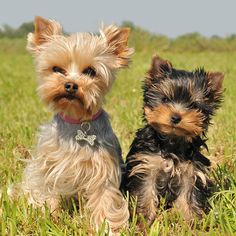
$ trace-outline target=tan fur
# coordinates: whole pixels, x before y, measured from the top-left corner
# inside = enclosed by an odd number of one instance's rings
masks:
[[[58,207],[61,196],[67,198],[76,197],[78,193],[82,193],[83,197],[88,200],[86,206],[91,212],[91,223],[94,222],[99,226],[105,218],[111,225],[115,229],[126,223],[129,216],[127,209],[127,203],[123,200],[122,195],[119,190],[120,180],[121,182],[119,165],[115,156],[111,160],[111,155],[105,150],[99,149],[97,153],[90,149],[72,150],[68,147],[62,144],[57,144],[57,141],[52,139],[40,144],[35,155],[37,158],[26,168],[22,187],[30,202],[35,205],[42,207],[46,201],[53,211]],[[32,193],[31,189],[35,189]],[[117,203],[117,206],[112,205]]]
[[[207,76],[208,78],[209,87],[214,91],[214,99],[216,100],[221,99],[223,91],[223,84],[224,74],[221,72],[209,72]]]
[[[138,201],[137,208],[137,212],[143,214],[146,219],[148,224],[151,224],[155,219],[157,215],[159,202],[158,197],[159,193],[157,192],[156,185],[158,183],[161,187],[161,183],[156,182],[159,175],[167,174],[172,177],[177,177],[181,183],[181,187],[179,195],[175,201],[174,200],[174,205],[176,208],[183,216],[187,220],[191,220],[194,216],[194,212],[201,216],[202,212],[194,201],[194,199],[189,199],[191,193],[196,181],[197,177],[199,177],[203,184],[207,184],[207,175],[201,171],[194,167],[194,165],[190,162],[179,162],[176,166],[172,159],[164,159],[161,155],[155,155],[139,154],[134,156],[130,163],[135,162],[140,162],[140,164],[134,166],[128,177],[137,176],[144,174],[146,178],[139,177],[144,181],[140,187],[137,191],[132,192],[132,196],[136,196]]]
[[[157,55],[153,57],[152,62],[152,63],[151,67],[148,72],[148,76],[147,80],[151,80],[153,78],[162,78],[164,76],[164,72],[163,68],[167,68],[171,69],[172,68],[172,64],[169,61],[165,60],[164,60]]]
[[[159,202],[157,195],[158,195],[156,188],[156,179],[157,173],[161,170],[167,173],[172,173],[173,169],[173,162],[170,160],[166,160],[161,157],[161,155],[153,155],[153,156],[142,154],[138,154],[140,155],[135,155],[134,161],[139,161],[142,163],[133,167],[131,174],[130,173],[129,177],[134,176],[138,176],[141,174],[145,174],[145,182],[142,186],[142,190],[137,191],[136,193],[132,193],[132,195],[137,197],[138,205],[137,209],[137,213],[140,213],[144,215],[149,225],[153,222],[156,216],[158,208]]]
[[[189,198],[188,194],[190,194],[192,189],[195,184],[196,178],[199,177],[204,185],[207,181],[207,176],[202,172],[195,169],[191,162],[188,163],[180,163],[178,167],[178,171],[181,176],[182,184],[182,186],[181,191],[179,196],[174,203],[175,206],[178,210],[183,215],[184,219],[188,221],[193,219],[194,215],[192,208],[194,207],[197,208],[197,206],[195,206],[195,202],[190,203],[188,199]],[[197,212],[200,216],[202,213],[200,209],[199,210],[198,208]]]
[[[128,40],[130,32],[130,29],[128,28],[121,28],[119,29],[113,26],[109,26],[109,27],[104,28],[101,30],[101,34],[105,36],[107,38],[107,42],[109,46],[110,52],[118,56],[117,57],[116,63],[119,65],[123,66],[127,66],[129,62],[129,56],[133,53],[133,49],[129,48],[128,47]]]
[[[38,92],[41,98],[55,113],[62,112],[74,119],[78,119],[82,121],[90,121],[93,115],[101,109],[104,102],[104,97],[111,87],[115,79],[116,70],[128,65],[130,56],[133,50],[127,46],[129,29],[125,28],[120,28],[114,25],[102,28],[100,36],[87,33],[79,33],[67,36],[63,35],[61,25],[54,20],[47,20],[40,17],[35,17],[35,32],[29,34],[27,48],[34,56],[39,85]],[[41,208],[46,202],[53,212],[60,207],[61,198],[66,199],[77,198],[78,194],[86,199],[86,205],[91,215],[91,224],[97,227],[106,219],[112,230],[123,227],[127,224],[129,216],[128,207],[119,189],[121,181],[120,157],[117,150],[119,145],[116,140],[108,120],[102,120],[108,125],[104,129],[104,140],[99,140],[97,149],[88,145],[80,146],[72,136],[70,142],[63,136],[66,132],[59,133],[56,121],[42,127],[34,157],[28,163],[23,176],[22,188],[30,203]],[[72,99],[67,98],[68,94],[64,87],[67,82],[74,83],[79,87]],[[95,72],[94,76],[85,73],[87,68],[92,68]],[[55,67],[60,67],[60,71],[54,71]]]
[[[90,119],[100,108],[104,102],[104,97],[109,90],[115,79],[115,70],[128,65],[129,58],[134,49],[128,48],[127,44],[129,33],[129,29],[125,28],[119,28],[113,25],[102,28],[100,37],[87,33],[80,33],[68,36],[62,35],[60,24],[53,20],[46,20],[40,17],[35,17],[35,32],[28,35],[28,49],[33,55],[35,59],[39,85],[38,92],[44,102],[48,105],[56,112],[62,111],[68,115],[76,119]],[[64,94],[64,83],[72,81],[78,84],[79,90],[76,95],[78,100],[69,101],[68,99],[63,99],[55,102],[54,98]],[[96,76],[92,79],[87,75],[83,74],[84,69],[90,67],[95,68]],[[61,74],[51,72],[54,66],[60,67],[65,73]]]
[[[60,24],[54,20],[47,20],[39,16],[36,16],[35,19],[34,23],[35,27],[35,31],[34,34],[30,33],[29,32],[28,39],[28,44],[27,46],[28,50],[32,51],[33,52],[37,52],[37,50],[36,46],[38,46],[49,41],[51,36],[54,35],[58,35],[62,33],[62,30]]]
[[[197,110],[186,110],[183,108],[178,108],[177,105],[160,105],[152,110],[151,110],[147,107],[145,108],[145,112],[148,123],[155,127],[159,130],[164,133],[170,134],[172,133],[178,136],[190,137],[194,136],[199,135],[202,133],[203,129],[201,128],[202,126],[202,118],[201,113],[196,111]],[[176,115],[174,114],[180,115],[181,119],[180,123],[173,125],[171,122],[171,116]]]

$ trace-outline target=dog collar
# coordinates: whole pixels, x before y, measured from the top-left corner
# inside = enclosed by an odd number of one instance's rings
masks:
[[[99,118],[100,115],[102,114],[103,110],[101,110],[103,109],[99,110],[96,114],[92,116],[91,120],[82,121],[79,119],[74,119],[62,112],[58,113],[61,119],[66,122],[72,124],[81,124],[85,122],[92,121],[93,121]]]

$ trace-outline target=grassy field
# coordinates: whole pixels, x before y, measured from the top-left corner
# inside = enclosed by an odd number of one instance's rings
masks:
[[[145,48],[133,55],[133,62],[129,69],[121,71],[118,75],[112,91],[107,97],[107,101],[105,107],[110,115],[113,127],[119,138],[125,159],[136,129],[142,126],[141,116],[142,112],[142,101],[141,82],[149,66],[152,55],[158,52],[163,57],[171,61],[175,67],[190,70],[203,65],[208,70],[225,72],[225,92],[223,107],[218,111],[208,135],[209,156],[213,164],[213,176],[218,184],[219,190],[211,199],[212,209],[209,214],[202,219],[196,219],[191,226],[184,222],[180,214],[173,212],[161,211],[158,218],[152,227],[147,229],[150,235],[236,235],[236,111],[235,107],[236,95],[236,52],[231,53],[225,52],[197,52],[193,53],[184,51],[176,53],[169,51],[159,52]],[[3,195],[0,204],[2,211],[0,215],[0,235],[87,235],[87,217],[82,217],[76,211],[71,215],[66,212],[62,212],[58,219],[53,219],[48,212],[44,213],[27,205],[25,199],[20,199],[16,202],[11,202],[6,195],[6,187],[12,183],[20,181],[24,163],[18,158],[27,158],[35,142],[35,137],[38,125],[50,119],[52,115],[40,102],[35,91],[36,87],[35,74],[31,57],[24,51],[24,41],[20,40],[9,42],[3,39],[0,43],[0,186],[3,191]],[[129,230],[123,231],[120,235],[135,235],[135,216],[131,221]],[[103,229],[98,235],[104,235]]]

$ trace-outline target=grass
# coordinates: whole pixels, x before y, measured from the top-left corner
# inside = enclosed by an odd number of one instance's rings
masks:
[[[11,203],[6,194],[6,187],[12,183],[20,181],[24,165],[17,157],[27,157],[35,142],[35,137],[38,125],[49,120],[52,116],[39,100],[35,91],[36,87],[35,74],[31,57],[23,50],[24,40],[15,40],[13,45],[5,40],[0,42],[0,165],[0,188],[4,190],[0,206],[2,212],[0,219],[0,235],[86,235],[88,231],[88,217],[81,217],[81,212],[74,211],[72,215],[65,211],[61,213],[58,219],[53,219],[47,211],[44,213],[27,205],[25,198]],[[169,212],[161,210],[157,219],[151,228],[147,228],[149,235],[236,235],[236,111],[235,107],[236,93],[236,53],[220,52],[202,52],[194,53],[188,52],[176,53],[169,51],[164,51],[159,54],[169,60],[178,68],[189,69],[204,65],[207,70],[216,70],[225,72],[225,100],[222,108],[218,111],[208,135],[209,156],[213,163],[213,172],[212,176],[216,179],[219,190],[211,199],[212,209],[209,214],[202,219],[196,219],[191,226],[184,222],[182,216],[174,211]],[[124,157],[126,156],[130,144],[134,136],[136,129],[142,126],[141,116],[142,112],[142,99],[141,82],[149,66],[151,58],[155,51],[146,48],[133,56],[133,62],[129,69],[120,72],[111,92],[107,97],[106,109],[110,115],[113,128],[118,136],[122,147]],[[120,235],[136,235],[135,228],[136,216],[130,221],[130,228]],[[102,227],[98,235],[105,235]]]

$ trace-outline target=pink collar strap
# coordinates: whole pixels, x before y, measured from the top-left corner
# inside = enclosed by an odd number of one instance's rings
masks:
[[[68,116],[62,112],[58,113],[61,119],[66,122],[72,124],[80,124],[84,122],[85,122],[87,121],[82,121],[79,119],[74,119]],[[91,120],[86,120],[89,121],[93,121],[97,119],[102,114],[103,110],[102,109],[100,110],[94,115],[93,116]]]

